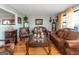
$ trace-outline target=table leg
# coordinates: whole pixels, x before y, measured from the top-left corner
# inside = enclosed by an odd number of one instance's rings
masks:
[[[48,33],[48,55],[51,55],[51,46],[50,37],[50,33]]]
[[[48,46],[48,55],[51,55],[51,45],[49,41]]]
[[[29,48],[28,41],[26,41],[26,55],[29,55]]]

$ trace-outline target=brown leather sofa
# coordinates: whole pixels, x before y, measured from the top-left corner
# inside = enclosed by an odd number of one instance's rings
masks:
[[[79,55],[79,40],[71,40],[66,42],[67,44],[66,45],[66,49],[65,50],[67,55]]]
[[[65,50],[67,55],[79,55],[79,32],[71,32],[68,36],[66,40],[65,41],[66,46]],[[73,40],[68,40],[71,39]]]
[[[64,49],[64,40],[61,38],[63,34],[62,30],[57,31],[59,32],[51,32],[50,38],[51,40],[56,46],[58,48],[62,54],[66,54],[64,52],[65,47]],[[59,34],[58,35],[58,33],[59,33]],[[59,35],[60,35],[60,36],[59,37]]]
[[[77,45],[78,46],[79,43],[78,44],[76,40],[79,40],[79,32],[73,32],[72,29],[69,28],[66,28],[66,29],[62,30],[61,29],[56,32],[53,33],[52,31],[50,38],[54,44],[55,44],[56,46],[62,54],[69,54],[70,53],[70,54],[76,54],[75,50],[78,52],[78,48],[76,48],[73,46],[73,50],[72,50],[72,48],[70,47],[71,45],[69,45],[71,42],[74,43],[73,45]],[[74,53],[72,53],[71,51],[73,51]],[[70,52],[68,53],[69,50]],[[74,49],[76,49],[74,50]],[[74,40],[74,41],[73,41]],[[78,53],[77,53],[78,54]]]

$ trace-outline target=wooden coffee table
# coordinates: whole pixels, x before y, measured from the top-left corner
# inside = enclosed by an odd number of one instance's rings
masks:
[[[29,47],[35,47],[33,48],[38,47],[40,47],[45,48],[43,47],[48,47],[48,53],[46,54],[50,55],[51,53],[51,45],[50,41],[50,37],[49,35],[46,43],[41,43],[40,41],[40,45],[37,41],[37,43],[30,43],[29,37],[27,41],[26,39],[26,55],[29,55]]]

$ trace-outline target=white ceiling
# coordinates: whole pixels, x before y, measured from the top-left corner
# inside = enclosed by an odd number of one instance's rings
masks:
[[[14,14],[11,13],[4,10],[0,8],[0,17],[9,17],[14,18]]]
[[[18,12],[19,12],[24,15],[31,16],[50,16],[55,15],[62,11],[66,10],[67,8],[71,6],[76,6],[73,4],[9,4],[8,6],[14,9]]]

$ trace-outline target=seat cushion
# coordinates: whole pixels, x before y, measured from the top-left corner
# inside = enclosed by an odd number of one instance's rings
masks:
[[[79,49],[78,49],[66,48],[66,51],[67,55],[79,55]]]
[[[70,32],[66,38],[66,40],[75,40],[79,39],[79,33],[77,32]]]

